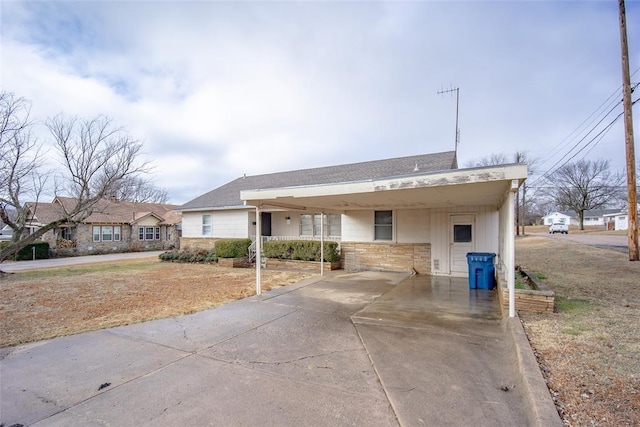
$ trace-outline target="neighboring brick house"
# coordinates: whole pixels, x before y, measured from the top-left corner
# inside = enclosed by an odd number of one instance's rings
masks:
[[[49,242],[52,251],[59,255],[82,255],[104,253],[171,249],[179,247],[181,216],[176,210],[177,205],[150,203],[138,203],[103,199],[94,206],[92,214],[79,224],[64,224],[45,234],[42,239]],[[32,226],[44,225],[58,219],[63,214],[65,207],[69,210],[75,203],[75,198],[57,197],[50,203],[37,203],[32,206],[33,217],[31,222]]]

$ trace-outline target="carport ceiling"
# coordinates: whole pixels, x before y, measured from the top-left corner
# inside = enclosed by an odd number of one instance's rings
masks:
[[[248,204],[264,208],[305,209],[323,209],[329,211],[340,211],[370,209],[403,208],[407,209],[486,205],[499,206],[512,185],[518,185],[526,178],[527,166],[519,164],[484,168],[458,169],[449,171],[359,182],[309,186],[250,190],[241,192],[241,197]]]

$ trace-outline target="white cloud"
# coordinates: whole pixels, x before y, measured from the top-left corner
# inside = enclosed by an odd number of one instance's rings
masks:
[[[483,2],[53,2],[3,3],[2,28],[2,87],[33,100],[33,113],[43,118],[60,112],[84,116],[105,113],[145,142],[145,150],[155,163],[158,182],[170,188],[173,201],[183,202],[241,175],[448,150],[454,147],[455,98],[435,94],[441,87],[460,86],[460,163],[494,152],[528,151],[534,156],[546,156],[620,84],[619,39],[615,3]],[[640,39],[640,5],[627,3],[632,70],[640,66],[640,47],[633,41]],[[614,156],[614,166],[624,154],[616,145],[620,135],[612,131],[589,156]]]

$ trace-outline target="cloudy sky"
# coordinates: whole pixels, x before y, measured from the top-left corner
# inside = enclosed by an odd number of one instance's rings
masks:
[[[594,139],[622,110],[620,44],[617,1],[465,1],[179,1],[67,1],[1,2],[1,88],[32,100],[32,116],[42,120],[61,112],[86,118],[105,113],[145,143],[145,155],[154,163],[156,184],[169,190],[171,202],[180,204],[240,176],[452,150],[455,137],[456,97],[439,91],[459,87],[460,165],[491,153],[527,151],[543,172],[568,159],[610,159],[612,168],[622,171],[625,164],[622,118]],[[626,0],[631,72],[640,69],[640,2]],[[639,111],[634,109],[636,134],[640,136]],[[633,75],[632,82],[640,82],[640,71]]]

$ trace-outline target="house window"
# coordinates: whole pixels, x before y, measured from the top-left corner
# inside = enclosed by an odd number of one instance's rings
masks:
[[[160,240],[160,227],[139,227],[138,230],[138,239],[141,240]]]
[[[374,240],[392,240],[392,233],[393,215],[391,210],[386,211],[375,211],[374,216]]]
[[[321,222],[322,218],[321,214],[317,214],[313,215],[309,214],[302,214],[300,217],[300,236],[320,236],[322,226]],[[325,215],[324,224],[324,236],[341,237],[341,214],[331,214],[329,215]]]
[[[113,240],[113,227],[109,226],[102,226],[102,241],[104,242],[108,242]]]
[[[73,240],[73,231],[71,227],[63,227],[61,230],[61,238],[65,240]]]
[[[325,235],[335,237],[341,237],[341,214],[331,214],[326,216]]]
[[[306,214],[302,214],[300,217],[300,235],[303,236],[313,236],[313,215]]]
[[[212,235],[212,231],[211,216],[210,214],[204,214],[206,215],[202,215],[202,235],[205,236],[210,236]]]
[[[93,242],[101,242],[121,241],[121,226],[93,226]],[[65,234],[63,229],[63,231],[63,237]],[[66,235],[70,235],[69,231]]]

